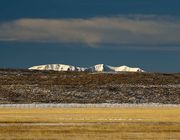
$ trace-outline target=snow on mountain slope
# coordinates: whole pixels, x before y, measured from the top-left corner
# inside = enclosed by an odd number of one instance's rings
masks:
[[[145,72],[145,71],[139,68],[133,68],[126,66],[115,67],[107,65],[102,64],[98,64],[88,68],[80,67],[73,66],[69,65],[61,64],[49,64],[47,65],[43,65],[35,66],[28,68],[31,70],[46,70],[63,71],[79,71],[96,72]]]
[[[43,65],[35,66],[28,68],[31,70],[47,70],[62,71],[85,71],[86,68],[77,67],[69,65],[59,64],[50,64],[46,65]]]
[[[126,66],[114,67],[110,66],[110,68],[117,72],[119,71],[123,71],[134,72],[145,72],[145,71],[139,68],[133,68]]]
[[[88,68],[87,71],[94,72],[108,72],[115,71],[113,70],[107,65],[102,64],[98,64],[96,65],[95,65],[91,67]]]

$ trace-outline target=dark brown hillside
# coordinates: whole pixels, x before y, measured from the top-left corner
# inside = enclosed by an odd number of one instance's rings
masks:
[[[108,73],[96,73],[74,72],[66,72],[44,71],[15,70],[11,69],[0,69],[0,103],[32,103],[37,102],[50,103],[153,103],[165,103],[180,104],[180,74],[171,74],[149,73],[120,73],[116,74]]]

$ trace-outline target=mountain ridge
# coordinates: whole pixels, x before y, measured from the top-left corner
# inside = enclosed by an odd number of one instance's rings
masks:
[[[113,66],[102,64],[97,64],[93,66],[89,67],[82,67],[70,65],[64,64],[44,64],[46,65],[41,65],[33,66],[27,69],[32,70],[46,70],[63,71],[71,71],[88,72],[146,72],[142,69],[137,67],[130,67],[125,65],[121,66]]]

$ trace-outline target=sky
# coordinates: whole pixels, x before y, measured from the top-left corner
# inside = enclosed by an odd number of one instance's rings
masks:
[[[24,69],[35,65],[48,64],[66,64],[78,66],[84,66],[88,67],[97,64],[106,64],[114,66],[118,66],[125,65],[133,67],[139,67],[150,72],[165,72],[169,73],[176,72],[180,72],[180,7],[179,9],[180,1],[178,0],[0,0],[0,68],[20,68]]]

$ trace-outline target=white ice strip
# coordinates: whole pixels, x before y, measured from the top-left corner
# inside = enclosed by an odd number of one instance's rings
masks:
[[[129,108],[138,107],[143,107],[147,108],[152,107],[156,108],[161,107],[173,107],[180,108],[180,104],[159,104],[155,103],[145,104],[110,104],[106,103],[98,104],[78,104],[74,103],[68,104],[52,104],[46,103],[48,104],[0,104],[0,108],[127,108],[125,107]]]

